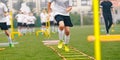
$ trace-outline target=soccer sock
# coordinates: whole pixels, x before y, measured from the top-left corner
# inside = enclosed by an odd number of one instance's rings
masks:
[[[33,33],[35,31],[34,28],[31,28],[31,33]]]
[[[21,31],[22,35],[24,32],[24,28],[22,28]]]
[[[65,44],[68,44],[70,39],[70,35],[66,36],[68,35],[65,35],[65,42],[64,40]]]
[[[12,44],[12,40],[10,36],[9,35],[8,40],[9,44]]]
[[[63,40],[64,32],[64,30],[60,31],[62,30],[59,30],[59,40]]]
[[[18,27],[18,32],[20,32],[20,29]]]
[[[54,32],[54,26],[51,26],[51,31]]]

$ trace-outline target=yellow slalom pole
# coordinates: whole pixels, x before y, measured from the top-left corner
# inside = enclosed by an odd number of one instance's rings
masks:
[[[94,18],[94,30],[95,40],[94,44],[95,52],[95,59],[97,60],[101,60],[101,51],[100,38],[100,25],[99,20],[100,22],[99,9],[99,2],[101,1],[97,0],[93,0],[93,4]]]
[[[11,28],[11,32],[15,31],[14,30],[13,24],[13,20],[12,11],[10,11],[10,16]]]
[[[14,38],[13,34],[14,30],[13,23],[13,15],[11,10],[10,12],[10,16],[11,28],[11,38],[13,39]]]

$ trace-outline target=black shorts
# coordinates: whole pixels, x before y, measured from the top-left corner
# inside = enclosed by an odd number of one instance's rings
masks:
[[[43,26],[46,26],[46,23],[44,22],[40,24]]]
[[[6,23],[0,23],[0,26],[1,30],[8,30],[8,27]]]
[[[36,25],[32,24],[28,24],[28,27],[34,27]]]
[[[18,26],[22,26],[22,23],[18,23]]]
[[[22,23],[23,28],[24,27],[25,27],[29,26],[25,23]]]
[[[8,28],[11,28],[11,25],[7,25]]]
[[[50,21],[50,25],[53,26],[54,25],[54,21]]]
[[[56,14],[55,19],[57,22],[58,25],[60,21],[64,21],[65,26],[67,26],[72,27],[73,25],[71,21],[70,16],[57,15]]]

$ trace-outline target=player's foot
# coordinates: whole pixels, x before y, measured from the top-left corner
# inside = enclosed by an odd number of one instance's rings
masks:
[[[63,46],[63,41],[61,39],[58,44],[58,48],[61,49]]]
[[[14,44],[9,44],[9,47],[14,47]]]
[[[70,50],[68,45],[66,43],[64,47],[64,48],[66,52],[69,52]]]

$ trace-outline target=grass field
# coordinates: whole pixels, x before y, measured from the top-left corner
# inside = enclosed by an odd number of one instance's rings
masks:
[[[20,37],[16,37],[14,41],[16,41],[20,43],[16,45],[15,46],[14,48],[4,47],[7,48],[3,51],[0,51],[0,60],[62,60],[58,55],[49,48],[48,48],[44,45],[43,45],[42,41],[46,39],[47,38],[45,38],[42,36],[36,37],[35,34],[31,35],[27,34],[27,35]],[[75,27],[71,28],[71,37],[70,46],[74,47],[83,52],[89,55],[94,57],[94,42],[89,42],[87,41],[87,37],[88,35],[92,35],[93,33],[93,27],[91,26],[85,26],[81,27],[77,26],[73,26]],[[120,42],[101,42],[102,54],[102,60],[119,60],[120,58],[120,49],[119,45],[120,47]],[[0,34],[0,40],[1,44],[3,42],[7,42],[7,39],[4,34]],[[116,29],[115,30],[114,32],[111,32],[111,34],[120,34],[120,30],[119,32],[120,28],[119,25],[116,27],[112,29]],[[49,39],[58,39],[57,34],[52,34],[52,37]],[[105,31],[102,31],[101,34],[105,34]],[[104,27],[101,28],[104,29]]]

